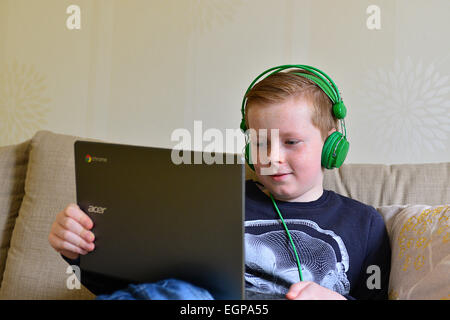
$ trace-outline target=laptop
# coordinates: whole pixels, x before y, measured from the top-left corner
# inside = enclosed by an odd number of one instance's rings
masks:
[[[77,204],[94,221],[95,250],[80,258],[81,269],[135,283],[148,283],[170,278],[180,279],[206,289],[217,299],[244,299],[244,226],[245,172],[244,161],[241,155],[226,153],[209,153],[198,151],[185,151],[160,148],[76,140],[74,144],[76,187]],[[222,160],[223,164],[206,162],[207,156]],[[184,163],[176,164],[183,156]]]

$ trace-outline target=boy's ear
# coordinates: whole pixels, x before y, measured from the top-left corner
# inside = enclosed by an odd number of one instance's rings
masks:
[[[326,137],[323,138],[323,142],[325,143],[325,142],[330,135],[334,132],[337,131],[336,128],[332,128],[334,129],[329,130]]]
[[[329,131],[328,132],[328,136],[330,136],[333,132],[337,131],[336,128],[334,128]]]

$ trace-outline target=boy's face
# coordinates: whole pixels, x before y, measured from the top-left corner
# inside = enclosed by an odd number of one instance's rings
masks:
[[[282,103],[271,105],[253,105],[248,110],[248,121],[250,129],[255,130],[258,141],[251,140],[251,153],[257,155],[254,165],[256,173],[259,179],[276,199],[284,201],[306,202],[318,199],[323,194],[323,175],[321,165],[321,155],[324,142],[321,136],[320,130],[313,125],[311,119],[312,107],[309,101],[303,98],[292,98]],[[271,135],[271,129],[279,129],[278,135]],[[266,135],[263,131],[259,129],[266,129]]]

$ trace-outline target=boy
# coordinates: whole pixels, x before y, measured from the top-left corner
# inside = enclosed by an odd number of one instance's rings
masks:
[[[256,134],[251,136],[247,158],[256,160],[252,165],[259,182],[248,180],[246,184],[245,248],[246,256],[245,271],[246,297],[250,299],[271,298],[306,299],[387,299],[390,264],[390,250],[389,241],[383,220],[376,210],[359,202],[323,189],[322,150],[326,139],[336,131],[337,124],[330,91],[317,78],[311,78],[315,73],[306,67],[287,72],[282,69],[267,77],[248,90],[244,99],[241,129],[250,129]],[[50,244],[67,259],[68,263],[75,264],[79,254],[86,254],[94,249],[91,220],[74,204],[58,214],[49,237]],[[127,285],[123,283],[114,283],[106,278],[83,272],[82,283],[95,294],[112,292]],[[372,273],[368,273],[369,268],[379,271],[373,275],[378,278],[372,282]],[[266,158],[252,156],[265,153]]]

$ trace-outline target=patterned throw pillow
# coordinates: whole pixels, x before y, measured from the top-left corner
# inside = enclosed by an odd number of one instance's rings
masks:
[[[390,238],[392,253],[392,260],[389,290],[389,299],[450,299],[450,214],[449,205],[432,206],[422,205],[409,205],[405,206],[385,206],[377,209],[384,217]]]

